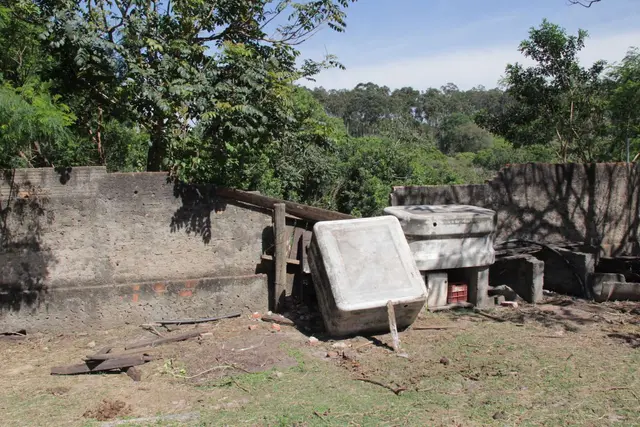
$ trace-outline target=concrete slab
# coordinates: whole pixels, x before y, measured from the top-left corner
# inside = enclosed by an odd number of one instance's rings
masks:
[[[495,212],[491,210],[467,205],[413,205],[388,207],[384,209],[384,213],[398,218],[408,241],[418,268],[422,271],[426,271],[484,266],[492,264],[495,258],[495,253],[493,248],[495,227]]]
[[[309,249],[309,263],[321,311],[327,331],[333,335],[342,336],[360,333],[389,331],[386,302],[390,300],[394,302],[398,328],[402,328],[410,325],[414,321],[426,302],[427,297],[425,284],[415,263],[397,218],[389,216],[370,218],[320,222],[316,224]]]
[[[593,290],[594,292],[594,298],[597,302],[612,301],[640,301],[640,283],[620,282],[601,282],[594,286]]]
[[[427,308],[431,309],[432,308],[447,306],[448,284],[448,276],[447,272],[436,272],[431,271],[427,272],[423,272],[428,294],[427,303]]]

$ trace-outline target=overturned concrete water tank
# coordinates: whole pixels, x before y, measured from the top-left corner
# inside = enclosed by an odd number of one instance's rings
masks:
[[[314,227],[314,232],[309,248],[309,261],[321,313],[328,332],[333,335],[341,336],[367,332],[371,333],[389,331],[387,301],[393,301],[398,328],[406,327],[413,323],[426,302],[426,288],[399,223],[396,218],[384,216],[373,218],[318,222]]]
[[[478,207],[465,205],[412,205],[388,207],[384,209],[384,213],[398,218],[419,270],[426,271],[465,268],[491,265],[495,261],[494,243],[496,216],[494,211]]]

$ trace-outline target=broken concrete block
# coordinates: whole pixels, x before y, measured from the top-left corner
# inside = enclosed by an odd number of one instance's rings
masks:
[[[544,288],[559,293],[581,297],[584,296],[581,282],[588,286],[589,275],[594,272],[597,255],[596,253],[576,252],[565,249],[557,248],[557,253],[546,248],[534,254],[536,258],[544,262]]]
[[[360,333],[389,331],[387,301],[393,301],[398,328],[403,328],[412,324],[425,304],[427,297],[425,284],[414,260],[397,218],[390,216],[347,220],[316,222],[309,250],[309,261],[320,310],[327,330],[331,335],[342,336]]]
[[[640,301],[640,283],[624,282],[601,282],[593,286],[594,298],[597,302],[612,301]]]
[[[530,255],[518,255],[498,259],[490,268],[490,285],[494,286],[507,285],[522,298],[529,303],[537,303],[542,301],[545,276],[545,263],[542,261]],[[512,299],[506,295],[506,299]]]
[[[495,226],[495,211],[474,206],[462,205],[413,205],[411,206],[396,206],[384,208],[384,213],[398,218],[405,234],[417,265],[421,271],[428,271],[474,267],[490,265],[494,262],[495,252],[493,247]]]
[[[503,300],[510,301],[515,301],[518,299],[518,295],[510,286],[506,285],[499,285],[497,286],[490,286],[488,293],[490,297],[501,296],[503,297]],[[491,275],[490,278],[491,280]]]
[[[489,266],[484,267],[476,267],[461,269],[460,272],[465,277],[465,281],[468,285],[468,294],[469,292],[468,302],[479,308],[489,308],[493,303],[488,293],[489,287]]]
[[[596,272],[590,274],[588,282],[592,290],[594,290],[594,295],[596,294],[595,289],[601,287],[602,284],[608,282],[625,282],[627,281],[624,274],[618,273],[602,273]]]
[[[442,307],[447,305],[448,283],[448,275],[446,272],[428,271],[423,273],[428,295],[427,300],[427,308],[429,309],[437,307]]]

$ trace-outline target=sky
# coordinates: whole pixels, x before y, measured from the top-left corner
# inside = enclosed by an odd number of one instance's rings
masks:
[[[640,47],[640,0],[604,0],[587,8],[569,4],[568,0],[359,0],[347,9],[347,28],[345,33],[337,33],[325,28],[300,47],[303,57],[319,60],[327,53],[335,55],[347,70],[332,69],[324,71],[316,77],[316,82],[299,81],[309,88],[322,86],[327,89],[350,89],[359,83],[371,82],[394,89],[409,86],[422,91],[430,87],[440,87],[450,82],[465,90],[480,85],[490,88],[496,87],[508,63],[529,63],[518,51],[518,44],[528,37],[529,28],[539,26],[544,18],[563,27],[571,34],[577,34],[578,29],[588,30],[590,36],[580,56],[581,63],[587,67],[600,58],[612,63],[621,60],[630,46]]]

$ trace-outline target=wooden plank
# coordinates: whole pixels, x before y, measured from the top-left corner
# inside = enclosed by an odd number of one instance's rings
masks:
[[[299,227],[295,227],[294,229],[292,241],[289,249],[288,254],[289,259],[301,260],[301,257],[299,256],[300,246],[300,241],[305,230]],[[299,266],[299,261],[298,264]]]
[[[81,374],[120,369],[141,365],[152,359],[141,355],[136,356],[129,356],[121,358],[93,362],[89,361],[81,364],[74,365],[53,367],[51,370],[51,375],[70,375]]]
[[[302,264],[303,272],[307,274],[311,274],[308,258],[308,253],[307,251],[311,241],[313,234],[313,232],[309,230],[305,230],[302,237],[303,241],[302,242]]]
[[[188,339],[197,337],[201,335],[204,331],[198,331],[194,332],[190,332],[170,337],[163,338],[135,343],[126,346],[125,349],[126,350],[141,348],[146,347],[156,347],[163,344],[167,343],[183,341]]]
[[[400,344],[396,321],[395,310],[392,301],[389,300],[387,303],[388,317],[389,326],[392,338],[393,348],[396,353],[400,351]]]
[[[229,318],[241,317],[241,313],[231,313],[233,314],[224,315],[213,317],[204,318],[188,319],[166,320],[155,321],[154,323],[161,325],[174,324],[174,325],[187,324],[196,324],[200,323],[211,322]]]
[[[83,360],[88,361],[102,361],[117,358],[127,357],[133,355],[149,355],[146,353],[151,350],[147,348],[138,348],[140,349],[135,349],[121,352],[117,353],[99,353],[86,356]]]
[[[288,263],[286,264],[299,265],[300,265],[300,261],[296,259],[288,258],[287,258],[286,262]],[[261,259],[268,261],[273,261],[274,259],[274,257],[270,255],[266,255],[266,254],[261,256]]]
[[[288,213],[299,217],[303,219],[318,221],[332,220],[353,219],[353,216],[337,212],[273,198],[262,195],[254,194],[241,190],[219,187],[214,190],[217,196],[259,206],[264,208],[273,209],[276,204],[285,204]]]
[[[278,203],[274,205],[273,225],[275,246],[275,280],[274,311],[278,312],[283,309],[283,299],[286,295],[287,279],[287,274],[286,270],[287,262],[287,232],[285,216],[287,206],[283,203]]]

